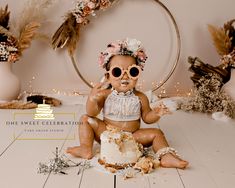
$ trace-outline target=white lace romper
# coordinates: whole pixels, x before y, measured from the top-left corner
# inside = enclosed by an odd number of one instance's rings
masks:
[[[111,90],[113,91],[110,93],[105,101],[104,107],[103,110],[103,116],[108,119],[115,121],[131,121],[140,119],[141,113],[141,106],[140,102],[139,97],[134,94],[133,90],[125,93],[119,93],[115,90]]]

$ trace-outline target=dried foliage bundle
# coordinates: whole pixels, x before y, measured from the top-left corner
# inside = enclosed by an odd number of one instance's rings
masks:
[[[6,40],[11,42],[13,46],[18,49],[17,50],[18,56],[21,56],[23,51],[28,48],[30,47],[32,41],[39,32],[40,31],[38,31],[40,27],[45,20],[45,13],[47,9],[51,6],[54,1],[55,0],[31,0],[27,1],[20,15],[17,16],[17,19],[13,20],[10,23],[10,13],[8,10],[8,6],[5,7],[5,9],[1,8],[0,11],[0,42],[3,41],[5,42]]]
[[[195,87],[194,96],[188,100],[183,102],[180,106],[181,109],[185,111],[195,111],[205,113],[223,112],[228,116],[234,119],[235,115],[235,101],[234,101],[220,88],[221,86],[222,79],[217,75],[219,74],[211,74],[211,73],[207,75],[209,76],[204,76],[199,80],[200,86],[196,88]]]
[[[235,19],[234,19],[225,23],[223,27],[219,27],[219,28],[212,25],[208,25],[208,29],[212,37],[214,44],[215,47],[219,55],[224,56],[222,55],[226,55],[232,52],[235,46],[235,29],[233,25],[233,24],[235,21]]]
[[[71,56],[73,55],[77,45],[80,35],[80,28],[85,25],[86,25],[90,22],[89,21],[88,17],[92,15],[92,16],[96,16],[96,11],[100,10],[104,10],[110,7],[114,2],[119,0],[77,0],[76,3],[75,8],[71,11],[66,14],[65,19],[65,20],[56,31],[52,38],[52,45],[54,49],[66,47],[68,51]]]

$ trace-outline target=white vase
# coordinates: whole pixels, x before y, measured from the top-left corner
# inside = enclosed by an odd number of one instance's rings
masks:
[[[18,78],[12,71],[12,63],[8,62],[0,62],[0,102],[6,102],[11,101],[16,99],[20,92],[20,82]]]
[[[234,101],[235,99],[235,71],[233,68],[231,71],[231,77],[228,83],[225,84],[224,87],[225,92],[231,96]]]

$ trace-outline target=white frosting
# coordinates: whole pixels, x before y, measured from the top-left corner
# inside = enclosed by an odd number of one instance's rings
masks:
[[[104,131],[101,135],[101,142],[100,159],[104,161],[105,163],[115,165],[120,165],[136,163],[139,158],[141,157],[142,153],[139,149],[139,147],[131,133],[122,131],[120,132],[110,131],[106,130],[108,131]]]

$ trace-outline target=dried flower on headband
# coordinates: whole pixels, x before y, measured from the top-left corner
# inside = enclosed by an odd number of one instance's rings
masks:
[[[135,39],[130,39],[128,38],[124,40],[118,40],[120,41],[113,42],[107,45],[107,49],[103,52],[100,53],[98,64],[103,68],[105,68],[107,63],[109,63],[110,58],[116,55],[128,55],[133,57],[136,59],[137,63],[141,68],[143,71],[145,63],[147,59],[147,57],[144,49],[141,44],[141,42]]]

